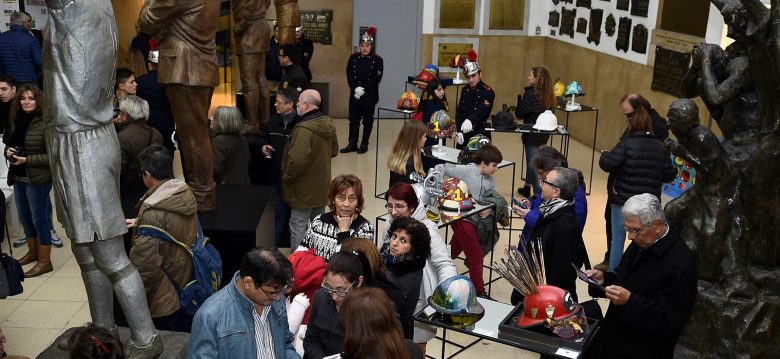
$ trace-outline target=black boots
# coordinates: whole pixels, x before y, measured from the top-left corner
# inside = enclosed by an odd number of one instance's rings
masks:
[[[348,145],[338,151],[341,153],[347,153],[359,151],[357,146],[359,131],[359,124],[349,124],[349,134]]]
[[[369,125],[364,125],[363,131],[363,135],[362,139],[361,144],[358,150],[357,149],[358,154],[362,154],[367,152],[368,150],[368,146],[370,137],[372,132],[373,124]]]

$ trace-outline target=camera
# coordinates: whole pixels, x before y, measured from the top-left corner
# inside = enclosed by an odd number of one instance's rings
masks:
[[[10,158],[9,156],[9,161],[10,163],[14,163],[18,162],[16,157],[25,157],[28,155],[27,154],[23,147],[19,146],[18,147],[14,147],[14,152]]]

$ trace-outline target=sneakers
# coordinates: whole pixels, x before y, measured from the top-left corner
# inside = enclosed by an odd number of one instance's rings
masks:
[[[58,248],[62,248],[63,247],[63,243],[61,239],[54,230],[51,230],[51,243],[54,247]]]
[[[14,242],[13,243],[13,247],[16,248],[24,246],[27,244],[27,237],[23,237],[18,239]]]

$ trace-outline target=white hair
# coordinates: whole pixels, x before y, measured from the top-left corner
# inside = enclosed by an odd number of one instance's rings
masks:
[[[666,221],[662,207],[659,199],[657,196],[647,193],[646,193],[633,196],[625,202],[622,208],[622,213],[624,217],[629,216],[634,216],[638,218],[642,224],[646,226],[651,224],[657,220]]]
[[[134,95],[130,95],[121,100],[119,104],[119,110],[123,112],[129,116],[132,120],[139,121],[146,121],[149,116],[149,107],[148,102],[143,99],[139,97]]]

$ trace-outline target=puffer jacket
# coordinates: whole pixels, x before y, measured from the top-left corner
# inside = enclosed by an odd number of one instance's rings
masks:
[[[538,116],[548,109],[544,108],[536,95],[534,86],[527,86],[522,97],[520,97],[515,110],[515,117],[522,119],[524,124],[536,124]],[[527,145],[540,146],[546,144],[549,139],[549,135],[541,134],[523,133],[521,136],[523,143]]]
[[[282,171],[282,184],[284,201],[293,209],[323,207],[328,204],[328,196],[331,178],[331,158],[338,156],[338,142],[335,127],[330,117],[317,110],[304,114],[293,130],[291,139],[287,142]]]
[[[6,147],[3,153],[5,154],[8,147],[23,147],[26,152],[26,163],[19,165],[9,165],[8,185],[13,185],[14,181],[14,176],[27,177],[31,185],[38,185],[47,183],[52,180],[45,137],[46,123],[41,116],[35,116],[30,121],[26,129],[22,126],[19,127],[12,125],[11,133]],[[15,131],[25,131],[23,135],[23,144],[19,140],[23,134],[14,134]]]
[[[612,188],[608,188],[608,204],[622,205],[628,199],[636,194],[649,193],[660,198],[663,183],[671,181],[676,173],[672,165],[670,157],[663,145],[651,132],[636,132],[623,137],[620,141],[611,151],[607,151],[602,154],[599,163],[601,169],[615,176],[615,182]]]
[[[144,286],[152,318],[158,318],[173,314],[180,308],[179,298],[171,279],[180,288],[187,284],[193,274],[192,259],[188,252],[178,245],[149,236],[142,236],[135,234],[129,257],[141,276]],[[183,181],[172,179],[149,189],[141,200],[136,224],[156,226],[166,231],[175,239],[189,246],[193,244],[196,238],[196,204],[194,196],[189,188]]]

